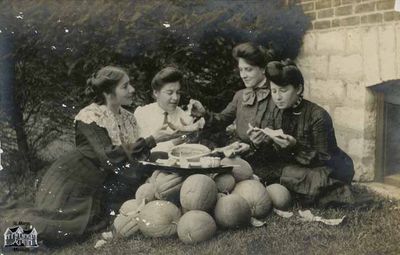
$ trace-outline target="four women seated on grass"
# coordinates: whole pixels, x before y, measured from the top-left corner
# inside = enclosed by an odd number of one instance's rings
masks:
[[[137,185],[131,185],[132,199],[134,195],[133,188],[144,182],[147,175],[138,164],[138,160],[149,160],[151,151],[167,151],[174,145],[184,142],[177,133],[190,123],[192,131],[202,128],[202,121],[193,123],[193,119],[179,107],[182,73],[174,68],[168,67],[156,74],[151,84],[156,102],[136,109],[135,115],[121,107],[132,103],[135,88],[130,84],[128,74],[120,68],[108,66],[98,71],[88,82],[88,89],[94,97],[94,102],[81,110],[75,118],[76,148],[53,163],[44,176],[37,192],[34,206],[17,213],[13,210],[14,218],[4,217],[3,221],[12,222],[13,219],[28,221],[37,229],[40,238],[52,241],[60,241],[92,232],[105,226],[107,217],[104,210],[107,193],[104,189],[105,181],[111,176],[119,176]],[[304,81],[301,73],[292,61],[272,62],[267,63],[264,52],[261,48],[250,43],[244,43],[235,47],[233,51],[245,88],[238,91],[225,109],[219,113],[214,113],[205,109],[199,101],[191,100],[191,114],[197,117],[204,117],[206,122],[205,129],[212,128],[223,129],[234,121],[236,125],[236,139],[241,143],[236,153],[249,161],[258,176],[266,183],[280,182],[290,190],[312,200],[325,199],[329,195],[342,193],[351,181],[354,173],[352,161],[337,145],[331,118],[325,110],[312,102],[303,99]]]

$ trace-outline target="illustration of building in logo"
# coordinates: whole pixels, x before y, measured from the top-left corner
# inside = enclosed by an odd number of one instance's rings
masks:
[[[25,229],[20,226],[12,226],[14,227],[7,228],[7,229],[4,234],[4,246],[5,248],[10,247],[14,247],[12,248],[18,247],[22,248],[23,247],[29,248],[34,247],[38,247],[37,238],[37,233],[36,228],[32,227],[28,229],[25,228]]]

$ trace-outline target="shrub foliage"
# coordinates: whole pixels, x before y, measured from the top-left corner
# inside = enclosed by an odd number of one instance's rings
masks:
[[[151,79],[158,70],[167,65],[176,65],[185,73],[185,94],[181,103],[185,104],[190,97],[200,99],[207,106],[216,111],[223,109],[234,93],[241,85],[240,78],[235,70],[235,62],[231,55],[232,47],[241,42],[252,41],[275,51],[269,50],[266,57],[280,59],[288,57],[296,58],[302,42],[302,38],[310,23],[299,7],[282,0],[256,1],[225,1],[213,0],[185,1],[181,0],[157,1],[112,1],[108,0],[78,1],[52,1],[48,0],[22,1],[5,0],[0,3],[0,70],[2,74],[0,81],[1,106],[3,123],[9,123],[16,133],[18,149],[30,160],[38,150],[68,127],[72,128],[72,117],[82,107],[89,102],[83,95],[87,78],[96,70],[103,66],[111,64],[121,66],[128,70],[137,93],[137,99],[132,108],[152,101],[150,86]]]

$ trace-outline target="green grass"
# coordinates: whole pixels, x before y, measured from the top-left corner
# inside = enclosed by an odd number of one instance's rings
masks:
[[[350,254],[400,254],[400,202],[375,197],[375,202],[366,207],[358,207],[350,209],[321,209],[311,208],[312,214],[328,218],[339,218],[346,216],[345,222],[338,226],[329,226],[316,222],[303,222],[298,215],[297,208],[293,210],[294,216],[288,219],[282,218],[273,213],[266,218],[267,224],[259,228],[249,228],[234,230],[218,230],[217,234],[211,240],[195,245],[186,245],[179,241],[177,236],[169,238],[147,238],[140,234],[130,239],[115,239],[99,249],[94,248],[96,241],[100,239],[100,234],[95,234],[86,239],[79,242],[67,244],[61,247],[50,248],[44,252],[40,252],[36,254],[110,254],[114,255],[119,254],[229,254],[325,254],[345,255]],[[363,193],[367,191],[358,189],[358,193]],[[21,185],[20,189],[30,186]]]

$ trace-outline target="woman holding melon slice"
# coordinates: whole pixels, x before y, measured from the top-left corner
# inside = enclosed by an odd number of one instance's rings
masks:
[[[137,107],[134,114],[137,121],[139,133],[140,136],[148,136],[163,128],[170,131],[187,132],[194,132],[202,128],[204,124],[204,119],[201,119],[196,122],[193,122],[193,118],[188,113],[184,111],[178,106],[180,101],[181,93],[181,86],[183,75],[179,70],[174,67],[165,67],[156,74],[152,80],[151,85],[153,92],[153,96],[157,100],[153,103]],[[167,152],[174,146],[185,142],[185,136],[181,136],[173,140],[161,143],[151,150],[153,152]]]
[[[245,87],[236,92],[232,100],[221,113],[215,113],[206,110],[200,102],[196,100],[191,100],[191,112],[193,116],[204,116],[206,123],[205,128],[225,130],[227,126],[233,123],[235,124],[235,140],[241,142],[236,150],[237,154],[241,154],[248,150],[252,144],[252,139],[262,139],[266,136],[259,130],[249,133],[249,124],[255,127],[264,128],[265,118],[268,118],[274,106],[271,98],[269,82],[265,75],[265,68],[267,64],[268,54],[262,47],[249,42],[238,45],[234,47],[232,54],[237,61],[237,65],[239,73]]]
[[[337,146],[332,120],[328,112],[318,105],[303,98],[304,84],[303,76],[292,60],[288,59],[282,62],[277,61],[269,62],[266,69],[266,74],[270,82],[272,99],[276,105],[272,112],[272,118],[268,119],[266,124],[267,128],[263,130],[268,139],[252,139],[253,143],[257,146],[271,146],[273,153],[265,156],[269,159],[264,171],[269,171],[268,165],[274,165],[273,169],[280,175],[280,183],[293,192],[304,195],[314,201],[320,200],[321,203],[326,203],[330,199],[337,198],[341,201],[352,198],[347,185],[351,183],[354,173],[353,160]],[[349,195],[346,197],[337,197],[337,195]],[[272,140],[273,142],[267,145]]]

